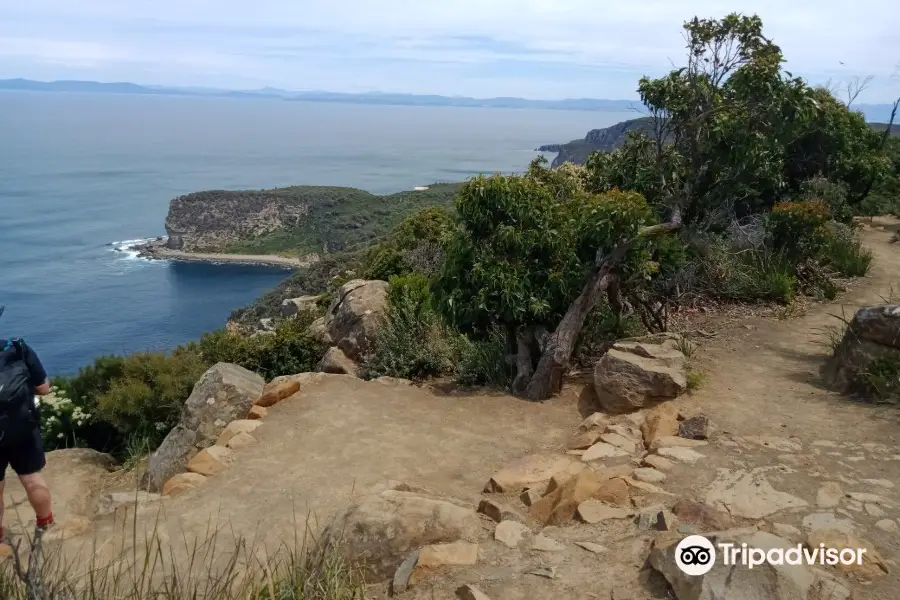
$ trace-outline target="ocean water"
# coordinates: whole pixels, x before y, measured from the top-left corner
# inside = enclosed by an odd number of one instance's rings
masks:
[[[274,100],[12,92],[0,92],[0,301],[7,309],[0,321],[0,337],[20,335],[35,347],[51,374],[71,374],[100,355],[167,349],[224,325],[230,312],[278,284],[289,273],[271,268],[146,261],[122,250],[127,241],[164,235],[163,223],[171,197],[198,190],[260,188],[297,184],[353,186],[377,193],[390,193],[437,181],[458,181],[480,172],[523,171],[541,144],[563,142],[584,136],[587,130],[635,117],[633,113],[427,107],[405,107],[307,103]]]

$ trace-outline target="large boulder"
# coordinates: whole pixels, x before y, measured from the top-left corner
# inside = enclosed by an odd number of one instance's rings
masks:
[[[385,317],[388,306],[388,293],[389,285],[386,281],[374,280],[358,280],[347,281],[338,291],[324,318],[323,325],[328,336],[351,360],[358,361],[371,349],[375,334]]]
[[[804,564],[774,566],[767,562],[751,569],[741,563],[726,565],[717,544],[722,543],[733,543],[739,551],[744,542],[751,548],[758,548],[767,552],[773,549],[796,549],[797,545],[771,534],[759,531],[733,530],[706,537],[716,546],[717,554],[713,568],[707,574],[695,576],[687,575],[676,565],[675,556],[677,545],[684,536],[677,534],[664,534],[656,540],[650,555],[650,565],[662,574],[671,586],[677,600],[759,600],[768,599],[789,600],[849,600],[852,592],[845,584],[827,572]]]
[[[351,375],[355,377],[358,376],[359,368],[357,364],[352,360],[338,347],[330,347],[316,367],[316,371],[326,373]]]
[[[459,541],[477,541],[482,532],[481,521],[474,509],[460,502],[416,492],[407,492],[390,489],[377,494],[364,497],[333,522],[326,531],[325,539],[334,542],[341,541],[347,559],[365,569],[365,578],[372,583],[389,579],[409,553],[426,545]]]
[[[855,391],[859,373],[863,371],[876,359],[887,358],[900,362],[900,305],[889,304],[861,308],[856,312],[832,358],[828,361],[824,373],[826,381],[837,390],[845,393]]]
[[[668,399],[675,398],[687,388],[685,357],[678,347],[679,336],[672,334],[657,335],[616,341],[597,363],[594,370],[594,385],[598,402],[605,411],[615,413],[632,412]]]
[[[194,387],[184,406],[180,421],[149,459],[145,483],[150,491],[159,491],[167,480],[176,474],[184,472],[190,459],[201,450],[213,445],[228,423],[237,419],[244,419],[256,400],[261,396],[265,382],[260,376],[242,367],[226,363],[218,363],[206,371]]]
[[[289,298],[284,300],[281,305],[281,315],[284,317],[292,317],[303,311],[314,309],[317,303],[322,297],[321,295],[307,295],[294,298]]]

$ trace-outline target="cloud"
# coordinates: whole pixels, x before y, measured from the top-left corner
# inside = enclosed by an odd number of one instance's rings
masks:
[[[900,14],[896,0],[862,0],[852,5],[841,0],[630,0],[623,2],[576,0],[325,0],[80,0],[0,0],[0,77],[71,78],[228,87],[276,86],[290,89],[373,90],[489,96],[512,95],[539,98],[582,97],[634,98],[638,76],[662,74],[683,57],[682,22],[692,16],[715,17],[736,9],[762,16],[768,34],[784,49],[789,69],[815,83],[846,80],[858,75],[875,75],[875,80],[860,101],[888,101],[900,86],[891,76],[900,60],[900,38],[895,25]]]

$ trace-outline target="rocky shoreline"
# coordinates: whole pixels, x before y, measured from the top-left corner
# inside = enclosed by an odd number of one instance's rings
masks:
[[[287,269],[296,269],[310,266],[319,260],[319,256],[314,254],[302,258],[273,255],[254,255],[190,252],[168,248],[166,237],[159,237],[154,240],[128,247],[128,249],[137,253],[139,257],[154,260],[169,260],[185,262],[202,262],[214,264],[235,264],[276,267]]]

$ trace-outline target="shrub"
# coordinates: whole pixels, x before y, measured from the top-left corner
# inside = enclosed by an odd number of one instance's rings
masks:
[[[67,394],[66,390],[58,385],[52,385],[50,394],[40,397],[40,408],[41,432],[47,450],[81,446],[84,442],[84,433],[90,425],[94,416],[83,407],[76,404]]]
[[[515,366],[511,360],[508,350],[506,334],[498,329],[493,329],[483,338],[472,340],[464,336],[458,337],[457,359],[455,373],[455,380],[462,385],[481,385],[494,386],[504,390],[510,390],[516,373]]]
[[[824,177],[819,176],[803,181],[800,187],[800,196],[802,200],[812,201],[820,200],[827,206],[833,219],[842,223],[852,223],[853,211],[848,202],[848,193],[847,186],[840,182],[832,181]]]
[[[733,248],[728,239],[714,238],[707,242],[698,257],[696,289],[702,294],[726,300],[746,302],[773,301],[787,303],[793,299],[796,293],[798,284],[794,266],[783,255],[777,254],[766,248],[740,250]]]
[[[454,350],[453,339],[455,335],[442,323],[433,309],[428,279],[422,275],[413,274],[404,276],[394,276],[390,277],[389,310],[386,323],[377,332],[372,352],[366,358],[362,375],[367,378],[389,376],[410,379],[419,379],[447,374],[452,371]]]
[[[281,375],[313,371],[327,349],[325,345],[308,332],[308,328],[315,317],[314,313],[306,312],[281,322],[273,333],[253,336],[249,338],[223,330],[204,335],[198,344],[190,345],[198,351],[205,364],[210,365],[219,362],[227,362],[239,365],[256,372],[268,380]]]
[[[606,350],[610,343],[618,339],[638,336],[646,332],[637,315],[631,315],[621,318],[605,303],[600,303],[589,313],[579,336],[573,355],[574,362],[582,366],[589,366],[596,362]]]
[[[873,258],[872,253],[864,247],[856,234],[850,227],[840,224],[832,224],[820,254],[822,262],[834,270],[837,274],[847,277],[862,277],[867,274]]]
[[[387,239],[373,247],[368,254],[364,274],[367,279],[375,279],[388,280],[391,276],[417,272],[430,275],[436,272],[442,259],[440,244],[443,238],[452,227],[453,221],[449,211],[441,207],[432,207],[420,211],[407,217],[395,228]]]
[[[889,357],[878,357],[873,360],[858,376],[862,392],[881,402],[897,402],[900,398],[900,359]]]
[[[820,248],[825,245],[828,233],[826,227],[831,218],[829,207],[822,200],[805,200],[798,202],[781,202],[773,208],[766,221],[766,228],[769,235],[772,247],[777,252],[783,252],[789,259],[798,259],[817,255]]]
[[[159,353],[139,353],[128,356],[123,362],[121,375],[110,380],[107,390],[96,397],[96,418],[110,424],[124,440],[135,436],[149,440],[151,446],[155,448],[178,421],[185,401],[199,378],[208,367],[196,352],[186,349],[178,349],[170,355]]]

